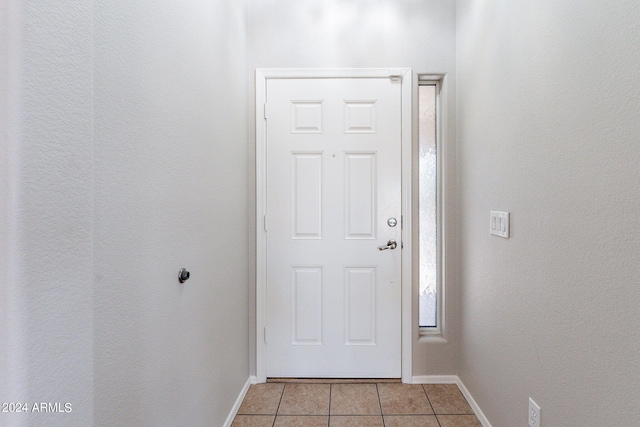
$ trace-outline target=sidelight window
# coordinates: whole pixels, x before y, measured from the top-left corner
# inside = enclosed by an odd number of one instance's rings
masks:
[[[419,238],[418,242],[419,250],[419,325],[423,333],[433,332],[439,330],[441,317],[440,296],[441,287],[440,282],[441,273],[439,251],[441,235],[439,208],[440,167],[439,160],[438,133],[439,97],[440,81],[425,79],[421,76],[418,89],[419,125],[419,161],[419,191]]]

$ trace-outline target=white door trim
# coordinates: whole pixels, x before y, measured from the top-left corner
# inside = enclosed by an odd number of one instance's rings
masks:
[[[401,78],[402,132],[401,140],[402,150],[402,216],[403,220],[402,237],[403,246],[402,255],[402,382],[412,383],[412,300],[411,193],[412,140],[412,72],[408,67],[398,69],[256,69],[256,76],[256,378],[258,383],[266,382],[266,347],[265,340],[267,336],[266,323],[266,229],[265,219],[266,211],[266,123],[265,119],[266,85],[268,79],[324,78]]]

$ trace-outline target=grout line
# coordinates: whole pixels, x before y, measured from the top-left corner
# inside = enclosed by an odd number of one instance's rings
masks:
[[[437,415],[434,408],[432,403],[431,402],[428,394],[424,386],[424,384],[421,385],[421,386],[428,400],[430,406],[434,415]]]
[[[381,418],[382,416],[383,427],[385,427],[385,420],[383,411],[381,403],[381,400],[378,387],[378,383],[375,384],[376,388],[376,392],[378,397],[378,403],[379,403]]]
[[[333,385],[330,385],[329,403],[328,414],[329,418],[331,415],[331,407],[332,399],[333,389]],[[330,424],[330,421],[329,422]]]
[[[438,426],[442,427],[439,419],[438,418],[432,403],[431,402],[428,394],[425,387],[424,388],[425,384],[422,384],[421,386],[427,398],[432,411],[437,423],[438,423]]]
[[[275,426],[275,423],[278,416],[279,408],[283,399],[284,394],[286,386],[286,384],[285,384],[282,389],[281,396],[276,409],[276,412],[272,426],[273,427]]]
[[[333,385],[330,384],[329,404],[329,408],[328,412],[329,412],[327,419],[327,426],[329,427],[331,424],[331,408],[333,389]]]

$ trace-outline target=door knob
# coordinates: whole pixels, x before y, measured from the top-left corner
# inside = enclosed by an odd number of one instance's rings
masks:
[[[179,272],[179,282],[182,283],[189,279],[191,273],[184,268],[181,268]]]
[[[387,245],[380,246],[377,248],[381,251],[389,249],[394,250],[392,249],[396,249],[397,245],[397,242],[394,240],[389,240],[387,243]]]

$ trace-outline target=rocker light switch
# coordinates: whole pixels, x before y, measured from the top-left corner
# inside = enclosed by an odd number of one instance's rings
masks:
[[[491,211],[490,214],[490,232],[491,234],[506,238],[509,238],[509,212]]]

